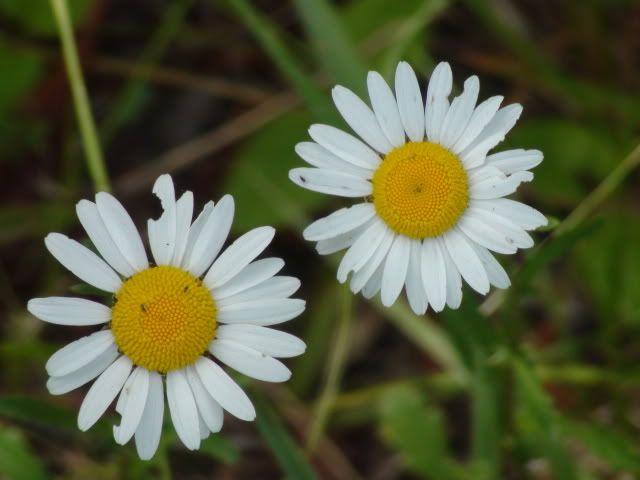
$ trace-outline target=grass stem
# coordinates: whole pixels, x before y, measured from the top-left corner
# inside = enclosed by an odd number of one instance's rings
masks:
[[[93,117],[91,111],[85,84],[80,65],[71,22],[66,0],[50,0],[50,4],[53,11],[61,43],[64,61],[72,93],[75,110],[82,138],[88,169],[96,191],[109,191],[110,189],[108,177]]]

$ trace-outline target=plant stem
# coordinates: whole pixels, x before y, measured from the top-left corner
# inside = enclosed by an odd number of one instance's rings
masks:
[[[332,350],[327,371],[326,382],[323,388],[316,406],[312,424],[311,424],[307,441],[307,450],[312,453],[317,446],[323,434],[326,424],[339,390],[339,386],[347,359],[350,337],[352,309],[352,295],[347,285],[339,287],[338,298],[339,309],[337,330],[335,336],[334,346]]]
[[[589,193],[553,231],[551,235],[535,247],[536,252],[545,246],[578,227],[613,193],[631,171],[640,165],[640,143],[618,164],[619,165],[604,178],[596,188]],[[496,290],[490,295],[486,299],[479,308],[480,313],[487,317],[492,315],[507,299],[513,289],[508,290]]]
[[[640,144],[638,144],[598,186],[563,220],[553,232],[552,236],[556,237],[573,229],[578,226],[602,203],[611,195],[633,169],[640,165]]]
[[[108,177],[103,158],[102,153],[90,107],[86,89],[79,62],[78,55],[66,0],[50,0],[50,4],[53,11],[61,43],[65,65],[72,93],[76,115],[80,128],[88,169],[96,191],[106,191],[110,190]]]

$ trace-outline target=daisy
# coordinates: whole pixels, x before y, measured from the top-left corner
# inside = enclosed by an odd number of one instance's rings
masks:
[[[46,365],[49,393],[56,395],[67,393],[95,379],[80,407],[78,422],[79,430],[86,431],[100,418],[119,394],[115,410],[121,415],[121,423],[113,428],[115,442],[125,445],[133,436],[141,459],[151,459],[159,445],[163,421],[165,388],[171,418],[178,436],[189,450],[198,449],[203,438],[221,429],[224,409],[241,420],[252,421],[256,414],[252,403],[244,392],[213,358],[248,376],[264,381],[283,382],[292,374],[276,357],[292,357],[303,353],[306,345],[296,337],[267,327],[297,317],[305,308],[304,300],[288,298],[301,286],[297,278],[276,275],[285,264],[279,257],[255,260],[275,236],[273,227],[262,227],[249,231],[220,253],[230,230],[234,214],[234,199],[227,194],[216,205],[209,201],[192,224],[193,196],[189,190],[176,201],[173,182],[169,175],[161,175],[152,190],[161,200],[163,213],[159,220],[148,220],[149,241],[155,265],[149,263],[141,237],[124,207],[109,193],[97,193],[94,202],[82,199],[76,206],[78,217],[102,259],[83,245],[59,233],[50,233],[45,240],[46,247],[61,264],[84,282],[114,295],[111,306],[80,298],[53,297],[31,299],[27,309],[39,319],[53,324],[78,326],[105,325],[101,330],[71,343],[53,354]]]
[[[350,289],[370,298],[380,292],[382,303],[390,307],[405,287],[412,311],[422,315],[430,305],[436,311],[459,307],[462,297],[462,279],[479,293],[486,294],[492,285],[502,289],[511,285],[507,274],[489,251],[510,254],[534,244],[527,232],[546,224],[546,217],[526,205],[506,198],[522,183],[534,179],[530,170],[543,160],[541,151],[519,149],[489,154],[515,124],[523,109],[518,103],[500,108],[503,96],[492,97],[477,105],[479,82],[475,75],[466,79],[462,93],[449,102],[452,85],[452,73],[448,62],[439,63],[431,76],[424,103],[415,73],[406,62],[400,62],[395,74],[395,95],[379,73],[369,72],[367,82],[371,108],[352,92],[339,85],[332,90],[334,103],[345,121],[360,138],[328,125],[312,125],[308,131],[313,141],[296,144],[297,154],[314,168],[296,168],[290,171],[289,178],[301,187],[317,192],[344,197],[364,198],[364,202],[337,211],[309,225],[303,233],[305,239],[316,242],[317,253],[326,255],[348,248],[338,268],[337,279],[344,284],[351,272]]]

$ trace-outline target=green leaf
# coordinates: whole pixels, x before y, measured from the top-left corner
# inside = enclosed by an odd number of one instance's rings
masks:
[[[453,344],[469,370],[474,369],[479,353],[484,359],[493,354],[499,344],[497,335],[491,319],[482,316],[478,311],[478,304],[471,294],[464,296],[464,300],[458,309],[446,309],[440,314],[445,321],[448,334]]]
[[[500,479],[500,470],[501,454],[500,450],[501,430],[501,421],[500,414],[503,409],[500,384],[500,376],[497,368],[488,365],[485,360],[478,358],[472,379],[471,390],[472,444],[472,452],[475,465],[482,472],[484,477],[490,479]]]
[[[296,58],[281,38],[277,26],[261,15],[251,4],[248,0],[227,0],[228,4],[252,32],[261,46],[269,56],[279,70],[305,101],[307,105],[319,120],[327,121],[336,118],[336,113],[330,106],[328,97],[314,82],[308,74],[304,72]]]
[[[20,27],[32,33],[43,35],[54,35],[57,31],[49,3],[45,1],[38,1],[36,2],[26,1],[0,0],[0,13],[20,25]],[[84,17],[92,3],[85,0],[66,0],[72,22],[75,24],[79,23]]]
[[[637,247],[640,243],[640,226],[635,216],[609,215],[606,221],[606,228],[601,228],[583,241],[572,251],[573,262],[582,280],[591,293],[604,320],[613,316],[619,320],[628,324],[638,325],[640,317],[640,262],[640,251]],[[610,252],[617,252],[613,256]]]
[[[598,230],[602,223],[597,221],[592,221],[557,237],[550,239],[548,243],[541,245],[532,252],[528,257],[526,263],[513,282],[517,288],[523,288],[528,286],[538,272],[552,262],[569,253],[572,249],[577,248],[578,244]]]
[[[236,201],[237,213],[234,223],[234,229],[239,232],[261,225],[286,226],[302,229],[306,226],[307,220],[305,213],[327,201],[327,197],[320,194],[302,189],[289,180],[288,171],[292,168],[306,165],[294,152],[295,143],[307,139],[307,130],[312,121],[308,113],[295,112],[286,115],[271,123],[258,132],[239,152],[227,179],[224,189],[234,195]]]
[[[317,478],[311,466],[299,448],[288,433],[281,419],[276,412],[270,405],[264,396],[254,391],[253,400],[257,412],[256,423],[259,430],[265,441],[281,466],[287,479],[294,480],[311,480]]]
[[[49,478],[41,462],[38,458],[32,451],[19,430],[10,428],[3,427],[0,431],[0,478],[10,480],[45,480]]]
[[[314,49],[317,63],[337,82],[342,84],[360,94],[365,93],[366,69],[360,57],[355,50],[348,31],[334,10],[333,6],[326,0],[294,0],[294,4],[302,20],[310,41]]]
[[[611,134],[609,129],[598,125],[591,125],[584,123],[571,123],[565,120],[549,119],[536,119],[519,124],[508,136],[508,146],[512,148],[532,148],[541,150],[544,154],[544,161],[535,170],[535,180],[525,186],[547,201],[562,202],[566,204],[572,204],[584,197],[590,190],[589,182],[585,182],[585,178],[591,178],[593,183],[605,177],[616,165],[621,152],[618,142]],[[562,188],[558,188],[558,178],[562,178]]]
[[[447,449],[446,428],[442,413],[438,410],[427,405],[419,392],[407,386],[402,386],[391,390],[381,399],[379,415],[380,431],[382,438],[390,447],[399,452],[404,462],[409,469],[424,476],[437,480],[454,478],[454,465],[448,457]]]
[[[521,404],[521,416],[523,421],[519,427],[519,436],[530,438],[541,450],[551,463],[556,477],[565,480],[573,480],[577,478],[577,473],[569,455],[564,445],[558,428],[560,417],[554,408],[551,400],[543,389],[530,366],[521,358],[514,355],[511,359],[514,377]]]
[[[3,73],[3,79],[0,83],[0,112],[4,113],[21,101],[32,88],[40,76],[43,69],[43,59],[41,55],[31,53],[27,54],[23,53],[4,45],[0,45],[0,68]],[[14,2],[17,4],[23,4],[23,2]],[[44,1],[42,4],[47,5]]]
[[[233,464],[237,462],[240,456],[240,452],[236,446],[219,434],[213,434],[208,438],[201,442],[200,450],[225,463],[229,464]]]
[[[419,9],[430,3],[437,3],[437,1],[413,0],[406,0],[394,3],[393,8],[389,8],[389,0],[355,0],[346,4],[342,11],[342,20],[345,28],[354,40],[359,42],[365,39],[377,30],[383,27],[390,22],[397,22],[401,20],[410,18]]]
[[[640,448],[635,438],[631,438],[609,428],[591,423],[579,422],[563,418],[560,424],[562,435],[576,439],[585,445],[596,455],[608,463],[613,467],[627,472],[640,473]]]
[[[0,396],[0,416],[10,420],[45,428],[52,428],[77,432],[77,413],[69,409],[51,404],[39,398],[20,395]],[[111,428],[105,421],[99,421],[91,430],[92,433],[105,437],[111,437],[112,433]]]

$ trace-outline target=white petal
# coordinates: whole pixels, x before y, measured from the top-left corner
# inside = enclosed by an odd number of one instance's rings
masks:
[[[525,204],[504,198],[489,200],[478,200],[473,203],[474,207],[491,211],[508,219],[526,230],[532,230],[548,224],[547,218],[541,213]]]
[[[411,242],[409,238],[402,235],[396,235],[394,242],[390,249],[386,259],[383,274],[381,289],[381,298],[383,305],[390,307],[396,300],[401,292],[405,282],[408,268],[411,246]]]
[[[514,103],[516,104],[511,104],[499,109],[492,119],[483,130],[479,136],[479,138],[493,135],[495,133],[501,133],[504,137],[511,130],[521,115],[523,109],[520,104]]]
[[[162,431],[164,408],[164,398],[162,381],[162,377],[154,370],[149,373],[149,382],[147,398],[143,414],[138,427],[135,433],[135,441],[137,452],[141,459],[148,460],[153,457],[158,447]]]
[[[363,289],[375,274],[379,268],[381,272],[381,276],[384,269],[384,261],[396,236],[394,232],[387,228],[385,228],[378,245],[361,268],[354,272],[350,284],[350,288],[353,293],[356,293]],[[380,288],[378,288],[371,296],[375,295]]]
[[[278,276],[268,279],[250,288],[231,296],[218,300],[214,293],[214,298],[219,309],[223,309],[229,306],[247,302],[257,302],[266,299],[275,299],[288,297],[300,288],[300,282],[296,277],[282,276]]]
[[[125,277],[131,276],[136,272],[131,265],[122,254],[109,233],[101,217],[95,204],[87,200],[81,200],[76,205],[76,211],[79,219],[86,232],[98,251],[105,261],[119,273]]]
[[[185,268],[188,263],[196,241],[199,237],[202,230],[215,206],[213,200],[206,203],[194,222],[190,227],[187,237],[187,241],[180,266]]]
[[[248,376],[259,380],[273,382],[283,382],[289,379],[291,375],[290,370],[279,361],[265,354],[239,343],[229,340],[215,339],[209,347],[210,353],[227,365],[241,373]]]
[[[372,178],[374,170],[370,167],[366,168],[361,167],[335,155],[324,147],[314,142],[302,142],[295,145],[295,152],[304,160],[311,165],[318,168],[326,170],[340,171],[346,173],[363,178],[368,179]]]
[[[446,303],[450,308],[455,309],[459,308],[462,300],[462,283],[461,276],[446,248],[443,241],[440,237],[438,240],[445,263],[446,277]]]
[[[379,152],[386,153],[390,151],[393,147],[383,132],[374,114],[368,106],[356,95],[351,91],[339,85],[332,89],[332,96],[335,104],[340,113],[352,130],[356,133],[369,145]]]
[[[445,260],[440,244],[433,238],[428,238],[423,241],[422,250],[422,277],[429,303],[436,312],[442,311],[446,303],[446,282],[447,276]]]
[[[47,373],[52,376],[64,376],[79,369],[92,362],[114,344],[114,338],[110,330],[99,331],[70,343],[57,351],[50,357],[45,366]]]
[[[64,235],[56,233],[49,233],[45,239],[45,245],[50,252],[62,265],[79,278],[89,284],[104,291],[115,292],[120,288],[122,282],[119,276],[101,259],[95,254],[85,247]]]
[[[108,367],[93,384],[88,392],[81,405],[78,417],[78,426],[81,431],[86,431],[100,418],[121,390],[131,371],[132,367],[132,363],[130,359],[123,355]]]
[[[50,394],[55,395],[65,394],[85,384],[99,375],[109,367],[119,355],[116,344],[112,344],[101,354],[91,362],[76,370],[64,376],[56,376],[49,378],[46,385]]]
[[[532,150],[517,149],[513,150],[509,150],[493,154],[486,157],[485,164],[495,166],[507,175],[520,171],[529,170],[535,167],[542,162],[543,158],[542,152],[538,150]]]
[[[496,113],[504,97],[502,96],[494,96],[486,100],[476,107],[464,131],[451,149],[454,153],[458,154],[461,152],[475,140],[485,127],[491,120]]]
[[[494,177],[489,178],[475,184],[470,184],[469,192],[469,196],[474,199],[480,200],[493,199],[509,195],[515,192],[521,183],[526,182],[530,182],[533,178],[533,173],[526,171],[524,172],[518,172],[511,175],[506,178]]]
[[[203,283],[210,289],[219,288],[232,279],[244,268],[256,258],[269,245],[275,234],[275,228],[268,226],[264,226],[249,231],[234,241],[219,257],[214,263],[204,278]]]
[[[381,160],[377,153],[364,143],[351,135],[343,131],[331,126],[319,124],[314,124],[309,129],[310,136],[319,144],[337,156],[357,166],[367,169],[376,169]]]
[[[467,171],[468,181],[469,184],[475,184],[488,179],[494,177],[505,180],[507,177],[501,170],[493,166],[489,165],[483,165],[481,166]]]
[[[174,370],[167,373],[166,380],[167,399],[172,422],[178,436],[184,445],[190,450],[195,450],[199,448],[200,444],[200,436],[198,412],[194,397],[183,370]]]
[[[310,224],[303,232],[303,237],[309,241],[318,241],[328,239],[353,230],[366,222],[376,214],[373,204],[369,203],[361,203],[348,208],[343,208]]]
[[[405,286],[410,307],[416,315],[421,315],[425,313],[428,307],[428,301],[422,277],[421,261],[422,242],[413,238],[410,242],[410,255],[408,269],[405,282]]]
[[[470,120],[476,104],[479,92],[479,81],[477,76],[471,76],[465,81],[463,93],[454,99],[451,104],[443,121],[441,129],[440,144],[450,149],[458,140],[464,131]]]
[[[511,284],[508,275],[504,269],[488,250],[478,245],[471,244],[471,245],[485,268],[490,283],[498,288],[503,289],[508,288]]]
[[[289,170],[289,179],[303,188],[321,193],[351,198],[369,196],[372,192],[372,184],[366,179],[338,171],[324,170],[313,168],[302,167]]]
[[[158,220],[148,219],[148,233],[149,241],[153,256],[157,265],[169,265],[172,261],[175,249],[176,231],[176,220],[177,212],[174,186],[170,175],[164,174],[159,177],[154,184],[152,192],[160,199],[163,212]]]
[[[216,364],[211,360],[205,357],[201,357],[195,364],[196,370],[203,384],[211,396],[226,410],[233,415],[242,420],[251,421],[255,419],[256,413],[252,403],[242,389]]]
[[[482,164],[485,160],[487,152],[503,141],[509,130],[514,126],[522,111],[522,106],[518,104],[512,104],[500,109],[477,137],[459,156],[466,168],[472,168]]]
[[[449,253],[458,270],[464,279],[473,289],[482,294],[486,294],[490,287],[487,274],[480,260],[474,250],[470,245],[471,241],[468,239],[454,227],[447,232],[444,236],[444,242]]]
[[[284,322],[296,317],[304,311],[305,307],[305,301],[298,299],[268,299],[264,300],[251,301],[220,307],[218,317],[218,321],[224,323],[245,323],[266,326]]]
[[[229,340],[244,345],[267,355],[280,358],[286,358],[298,356],[305,352],[306,346],[304,342],[295,336],[288,333],[260,326],[247,324],[235,324],[233,325],[223,325],[219,326],[216,332],[216,338],[220,340]]]
[[[399,147],[405,143],[405,134],[395,98],[389,86],[380,74],[371,70],[368,74],[367,81],[370,100],[378,123],[392,146]]]
[[[337,278],[340,283],[345,282],[350,271],[357,271],[366,264],[382,241],[386,233],[389,229],[383,222],[379,220],[375,222],[364,232],[360,236],[347,251],[340,263],[337,273]]]
[[[501,233],[504,237],[507,243],[521,249],[529,248],[533,246],[534,242],[530,235],[523,229],[506,218],[486,210],[472,207],[468,209],[470,215]]]
[[[113,240],[123,255],[136,271],[140,271],[145,269],[149,266],[146,254],[142,240],[131,218],[125,209],[117,199],[108,193],[104,192],[98,192],[95,198],[98,210],[103,221]]]
[[[266,258],[252,262],[233,278],[220,288],[215,288],[212,292],[214,298],[216,302],[222,299],[235,295],[259,284],[272,277],[284,267],[284,261],[279,258]]]
[[[481,142],[473,144],[460,153],[459,157],[466,169],[471,169],[483,165],[486,159],[487,152],[500,142],[504,137],[500,134],[495,134],[484,138]]]
[[[468,210],[459,221],[458,226],[462,232],[475,242],[495,252],[506,254],[512,254],[517,251],[517,247],[511,242],[504,233],[483,221],[477,216],[471,215]]]
[[[398,108],[401,120],[405,131],[410,140],[415,142],[419,142],[423,140],[425,132],[425,111],[420,88],[415,73],[411,67],[407,62],[400,62],[397,67],[395,77],[395,89]]]
[[[111,318],[111,309],[99,303],[80,298],[54,297],[49,297],[45,298],[37,298],[29,300],[27,307],[29,312],[41,320],[50,323],[62,325],[84,326],[102,324],[108,322]]]
[[[170,264],[177,267],[180,267],[182,263],[187,245],[193,213],[194,201],[192,192],[186,191],[178,200],[176,206],[176,235],[174,253]]]
[[[223,423],[223,410],[219,403],[208,393],[199,376],[194,366],[190,366],[186,368],[186,376],[192,391],[200,415],[208,430],[215,433],[221,430]]]
[[[226,194],[210,212],[207,218],[203,222],[202,228],[195,229],[193,226],[190,232],[183,265],[185,266],[187,270],[197,277],[203,274],[215,259],[227,238],[233,221],[235,207],[233,197]]]
[[[370,299],[374,297],[381,289],[384,265],[380,264],[372,275],[362,289],[362,294],[365,298]]]
[[[316,245],[316,251],[321,255],[326,255],[331,254],[349,247],[360,237],[363,232],[367,230],[372,223],[378,221],[375,216],[362,225],[346,233],[338,235],[335,237],[319,241]]]
[[[121,392],[116,409],[121,414],[122,418],[120,425],[113,427],[115,442],[123,446],[132,438],[140,423],[143,415],[149,391],[149,372],[145,369],[141,367],[137,367],[129,377]]]
[[[207,438],[210,434],[211,433],[206,424],[201,414],[198,415],[199,423],[199,427],[200,439],[203,440]]]
[[[441,128],[449,107],[448,97],[451,92],[452,86],[452,74],[450,66],[447,62],[442,62],[437,65],[432,74],[427,89],[427,97],[425,107],[425,121],[426,131],[429,141],[439,143],[441,135]]]

